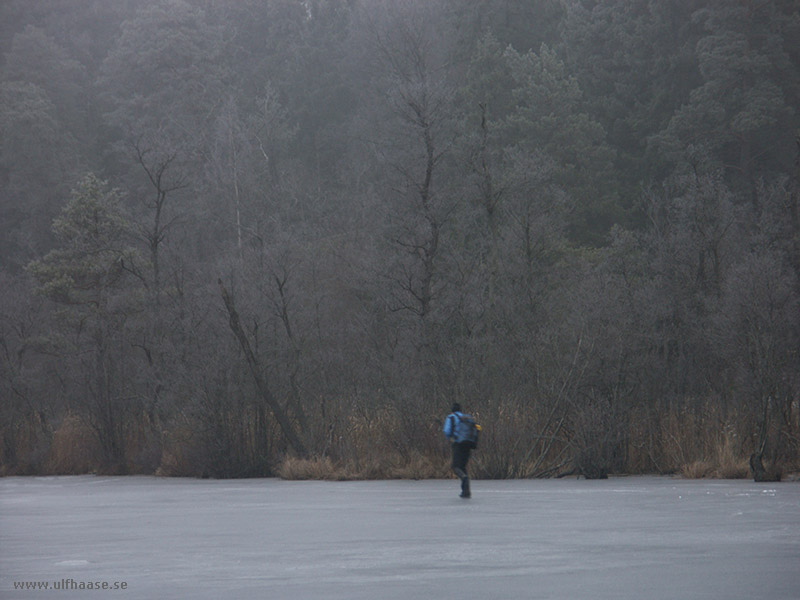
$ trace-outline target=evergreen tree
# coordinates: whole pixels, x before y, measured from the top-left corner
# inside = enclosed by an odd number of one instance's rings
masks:
[[[571,196],[572,207],[568,234],[576,242],[595,245],[604,243],[604,237],[613,223],[622,218],[617,202],[613,165],[614,151],[606,144],[604,128],[585,111],[583,93],[576,78],[570,74],[566,65],[551,48],[543,45],[538,53],[530,52],[522,54],[510,47],[505,53],[514,81],[515,110],[506,119],[503,125],[512,144],[523,150],[542,152],[555,162],[554,180]]]
[[[52,342],[59,350],[57,368],[68,385],[69,405],[89,422],[102,446],[108,466],[114,469],[125,468],[125,435],[136,419],[136,396],[126,372],[130,367],[128,344],[124,343],[127,319],[137,309],[135,288],[128,287],[129,276],[126,265],[136,254],[129,244],[130,227],[121,210],[119,192],[110,189],[94,175],[89,175],[81,181],[60,217],[53,222],[53,230],[62,245],[29,265],[29,270],[39,283],[39,291],[60,306],[61,328],[55,332]]]
[[[724,167],[732,184],[752,201],[756,200],[756,183],[759,177],[788,173],[791,167],[794,137],[799,122],[796,107],[800,105],[800,72],[797,64],[788,50],[790,43],[786,36],[796,25],[799,11],[789,9],[789,3],[752,3],[744,4],[713,1],[694,13],[693,20],[704,28],[696,47],[697,60],[702,82],[691,93],[688,100],[674,115],[665,131],[664,137],[678,153],[688,146],[705,148],[718,165]]]

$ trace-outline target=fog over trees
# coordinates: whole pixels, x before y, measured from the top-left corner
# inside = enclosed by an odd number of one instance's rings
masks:
[[[0,472],[6,474],[102,472],[231,477],[255,476],[418,477],[446,475],[448,458],[440,426],[454,400],[475,414],[484,428],[473,471],[483,477],[541,477],[577,472],[593,478],[615,473],[757,476],[800,467],[800,11],[794,1],[456,0],[5,0],[0,9]]]

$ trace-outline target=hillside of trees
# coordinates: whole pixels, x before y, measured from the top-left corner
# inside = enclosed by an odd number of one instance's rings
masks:
[[[0,13],[0,474],[129,473],[222,477],[428,477],[448,474],[448,447],[439,429],[456,400],[484,426],[472,472],[478,477],[604,476],[609,473],[681,473],[692,476],[753,476],[800,469],[800,9],[794,0],[436,0],[4,0]]]

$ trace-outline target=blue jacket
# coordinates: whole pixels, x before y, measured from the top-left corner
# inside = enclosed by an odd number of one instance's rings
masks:
[[[446,437],[452,441],[454,441],[455,431],[457,422],[465,414],[461,412],[455,412],[450,414],[449,414],[445,420],[443,431]]]

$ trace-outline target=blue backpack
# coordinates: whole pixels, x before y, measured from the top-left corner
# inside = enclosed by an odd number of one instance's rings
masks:
[[[472,416],[467,414],[463,414],[459,415],[454,413],[453,415],[456,420],[453,432],[454,442],[461,443],[472,449],[477,448],[480,428],[477,424]]]

